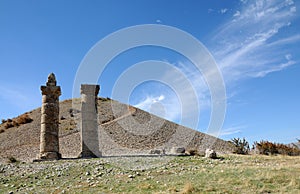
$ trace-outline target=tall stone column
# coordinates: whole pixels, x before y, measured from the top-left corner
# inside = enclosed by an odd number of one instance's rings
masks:
[[[99,150],[98,127],[97,114],[98,114],[97,107],[97,96],[100,89],[100,85],[94,85],[82,84],[81,87],[81,152],[79,156],[80,157],[100,157],[101,155],[100,151]]]
[[[56,86],[56,80],[55,76],[52,72],[48,77],[48,82],[47,80],[46,86],[41,86],[42,96],[41,119],[41,127],[40,146],[40,150],[39,159],[60,159],[61,155],[59,152],[59,139],[58,135],[59,131],[59,96],[61,95],[61,91],[60,86]]]

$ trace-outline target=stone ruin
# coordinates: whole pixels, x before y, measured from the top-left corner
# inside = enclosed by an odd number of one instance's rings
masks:
[[[45,86],[41,86],[42,96],[41,119],[40,149],[37,161],[38,160],[56,160],[61,158],[61,154],[59,151],[59,97],[61,94],[61,89],[59,85],[58,87],[55,76],[52,72],[48,77],[48,79]],[[98,123],[97,96],[100,89],[99,85],[82,84],[80,89],[81,97],[81,114],[80,125],[81,149],[78,157],[82,158],[101,157],[102,154],[99,148]],[[185,155],[185,148],[181,147],[175,147],[171,149],[171,154],[176,155]],[[165,150],[151,150],[149,154],[165,155]],[[207,153],[211,158],[215,157],[215,152],[211,153]]]
[[[38,156],[38,160],[47,160],[60,159],[61,155],[59,151],[59,97],[61,94],[61,90],[59,85],[58,87],[55,76],[52,72],[48,77],[48,79],[45,86],[41,86],[42,96],[41,119],[40,151]],[[94,85],[82,84],[81,87],[81,121],[80,125],[81,145],[81,151],[78,157],[100,157],[101,155],[99,148],[98,132],[97,128],[98,124],[97,119],[97,96],[100,89],[100,85]]]
[[[52,72],[48,77],[48,82],[47,80],[46,86],[41,86],[42,96],[41,119],[41,125],[40,148],[40,153],[38,157],[40,159],[60,159],[61,155],[59,152],[59,139],[58,135],[59,131],[59,96],[61,95],[61,91],[60,86],[56,86],[56,80],[55,76]]]
[[[100,151],[99,150],[98,127],[97,116],[98,111],[97,110],[97,96],[100,89],[100,85],[93,85],[83,84],[85,85],[81,85],[81,125],[80,129],[81,129],[80,133],[81,137],[81,152],[79,156],[80,157],[100,157],[101,155]]]

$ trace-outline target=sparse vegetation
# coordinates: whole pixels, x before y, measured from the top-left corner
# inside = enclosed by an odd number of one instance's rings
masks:
[[[9,122],[7,121],[4,125],[5,129],[11,128],[12,127],[17,126],[15,122]]]
[[[239,154],[248,154],[250,150],[249,144],[248,141],[247,142],[245,138],[242,139],[238,138],[233,138],[231,141],[235,147],[234,152],[234,153]]]
[[[296,143],[292,143],[292,145],[296,148],[300,149],[300,139],[297,139],[298,142]]]
[[[103,102],[112,100],[108,97],[104,98],[102,97],[98,97],[98,101],[99,100]]]
[[[2,119],[2,123],[4,123],[4,128],[7,129],[12,127],[16,127],[21,125],[24,124],[29,123],[33,121],[29,116],[28,114],[23,114],[13,119],[8,119],[6,120]]]
[[[189,194],[194,193],[195,189],[190,182],[189,182],[185,184],[183,190],[179,193],[182,194]]]
[[[277,154],[293,156],[299,156],[300,154],[300,149],[296,146],[291,146],[280,143],[275,143],[267,141],[261,141],[258,143],[259,142],[255,142],[255,146],[259,153],[260,154],[269,155],[273,155]]]
[[[113,193],[222,193],[300,193],[300,166],[299,162],[300,156],[293,157],[285,156],[243,155],[223,155],[224,160],[213,160],[201,157],[176,157],[172,159],[168,158],[164,161],[158,160],[156,165],[149,169],[141,170],[137,170],[129,169],[124,167],[126,161],[133,166],[145,165],[151,158],[140,157],[120,158],[105,158],[70,160],[65,160],[31,163],[18,163],[17,165],[5,164],[0,164],[0,172],[2,168],[0,179],[0,189],[2,193],[8,193],[11,191],[19,193]]]

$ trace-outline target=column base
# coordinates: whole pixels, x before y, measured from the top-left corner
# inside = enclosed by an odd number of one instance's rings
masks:
[[[97,158],[101,157],[101,154],[98,155],[98,156],[93,153],[88,151],[83,151],[85,152],[81,152],[78,156],[78,158]]]
[[[38,159],[43,160],[57,160],[62,158],[60,153],[56,152],[43,152],[45,153],[41,153],[38,155]]]

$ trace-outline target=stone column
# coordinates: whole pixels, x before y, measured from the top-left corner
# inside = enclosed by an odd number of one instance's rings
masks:
[[[52,72],[48,77],[48,82],[47,80],[46,86],[41,86],[42,96],[41,119],[41,127],[40,146],[40,150],[39,159],[60,159],[61,155],[59,152],[59,139],[58,135],[59,131],[59,96],[61,95],[61,91],[60,86],[56,86],[56,80],[55,76]]]
[[[100,157],[101,155],[100,151],[99,150],[98,127],[97,114],[98,113],[97,108],[97,96],[100,89],[100,85],[94,85],[82,84],[81,87],[81,152],[79,156],[80,157]]]

